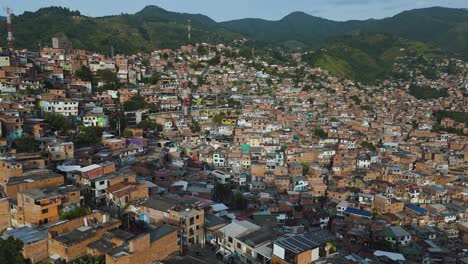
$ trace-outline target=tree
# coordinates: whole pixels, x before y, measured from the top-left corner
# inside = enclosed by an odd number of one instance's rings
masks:
[[[371,244],[373,248],[373,249],[377,250],[390,251],[390,252],[395,250],[395,249],[394,245],[390,242],[386,240],[378,240],[376,241],[375,241]]]
[[[133,132],[128,130],[124,130],[122,134],[122,136],[126,138],[133,137]]]
[[[140,95],[135,95],[130,98],[130,99],[125,102],[124,101],[123,107],[125,111],[133,111],[146,108],[147,105],[145,99]]]
[[[74,261],[73,264],[105,264],[105,257],[103,254],[102,256],[98,256],[86,257],[79,258],[79,259]]]
[[[327,138],[328,134],[322,129],[314,129],[314,131],[313,132],[315,137],[322,138]]]
[[[309,167],[308,164],[304,163],[302,163],[302,173],[303,175],[307,175],[309,171]]]
[[[236,192],[234,196],[234,208],[237,210],[243,210],[247,208],[247,201],[241,192]]]
[[[208,63],[211,67],[212,66],[220,64],[220,57],[221,56],[217,55],[215,56],[208,61]]]
[[[201,129],[199,123],[195,121],[193,121],[191,126],[190,128],[193,133],[199,133]]]
[[[215,114],[212,118],[212,122],[216,124],[221,124],[222,120],[222,115],[220,114]]]
[[[12,237],[8,237],[8,239],[4,240],[5,239],[0,239],[0,263],[11,263],[20,264],[24,263],[24,264],[28,263],[25,259],[21,252],[23,247],[23,242]]]
[[[70,130],[70,124],[68,120],[62,115],[51,113],[45,113],[44,117],[45,121],[47,121],[51,127],[59,131],[65,132],[66,131]]]
[[[109,69],[107,69],[97,70],[96,74],[100,79],[106,83],[110,84],[111,83],[116,83],[117,79],[116,73]]]
[[[224,203],[228,203],[231,201],[232,201],[233,196],[233,192],[230,185],[228,184],[222,184],[216,181],[213,193],[213,200],[219,202]]]
[[[28,136],[24,136],[21,138],[19,138],[15,140],[16,150],[18,152],[33,152],[37,151],[41,143],[32,137]]]
[[[365,141],[362,143],[362,147],[366,148],[371,151],[375,151],[376,149],[375,147],[372,143]]]
[[[70,220],[83,216],[87,215],[91,213],[91,209],[88,207],[82,207],[78,206],[73,209],[67,212],[61,214],[59,218],[61,220]]]
[[[143,77],[140,82],[140,83],[149,84],[156,85],[159,80],[158,76],[152,75],[154,76],[147,77]]]
[[[350,96],[350,100],[351,99],[356,103],[354,104],[360,105],[361,101],[361,100],[357,95],[354,95]]]
[[[205,46],[201,45],[199,47],[198,45],[197,51],[198,55],[207,55],[208,53],[208,51]]]
[[[80,78],[80,79],[84,81],[93,82],[93,74],[89,68],[83,65],[80,69],[76,71],[75,75]]]
[[[80,131],[76,137],[74,141],[74,144],[79,147],[86,146],[94,146],[100,144],[103,131],[103,129],[99,127],[82,127]]]
[[[142,120],[137,126],[137,127],[142,129],[145,130],[155,130],[157,128],[157,124],[153,121],[149,119],[144,119],[146,120]]]
[[[457,66],[455,62],[451,61],[448,64],[447,68],[446,69],[447,74],[452,75],[454,75],[458,73],[459,71]]]

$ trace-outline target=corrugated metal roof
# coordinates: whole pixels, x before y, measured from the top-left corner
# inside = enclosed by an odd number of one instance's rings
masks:
[[[40,231],[34,228],[30,227],[22,227],[20,228],[6,231],[7,234],[15,238],[20,240],[24,243],[32,243],[46,238],[47,236],[47,231]]]

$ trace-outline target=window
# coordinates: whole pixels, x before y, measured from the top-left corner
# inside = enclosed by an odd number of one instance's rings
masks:
[[[200,217],[200,215],[196,215],[196,216],[197,221]]]
[[[236,246],[238,249],[241,249],[241,244],[238,242]]]
[[[228,237],[228,241],[229,243],[233,243],[233,238],[229,236]]]
[[[44,214],[48,213],[48,209],[43,209],[42,212],[42,214]]]

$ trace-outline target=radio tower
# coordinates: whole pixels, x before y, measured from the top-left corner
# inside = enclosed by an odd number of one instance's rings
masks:
[[[7,18],[7,34],[8,48],[11,53],[13,50],[13,43],[14,39],[12,30],[11,19],[11,14],[12,10],[8,7],[6,8]]]
[[[188,45],[191,45],[191,21],[190,19],[186,22],[188,22]]]

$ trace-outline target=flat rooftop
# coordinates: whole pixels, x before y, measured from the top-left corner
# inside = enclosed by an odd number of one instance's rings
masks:
[[[83,226],[74,230],[70,232],[65,233],[54,238],[57,241],[68,246],[70,246],[86,240],[96,235],[96,230],[113,224],[118,222],[120,220],[114,219],[112,219],[108,221],[108,222],[91,226]]]
[[[38,181],[46,179],[61,177],[63,177],[62,175],[52,172],[47,172],[43,174],[24,176],[20,177],[16,177],[10,178],[7,184],[7,185],[11,185],[20,184],[26,182],[31,182]]]

